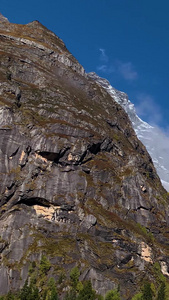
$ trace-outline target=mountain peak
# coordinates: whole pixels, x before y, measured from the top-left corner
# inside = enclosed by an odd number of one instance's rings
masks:
[[[0,13],[0,23],[9,23],[9,20]]]
[[[169,196],[162,186],[151,159],[143,144],[138,140],[127,114],[120,104],[130,108],[130,113],[135,114],[126,94],[112,88],[107,81],[101,80],[106,90],[85,73],[83,68],[57,36],[35,20],[27,25],[0,22],[0,31],[1,41],[0,46],[1,56],[0,73],[1,79],[0,94],[0,231],[0,296],[12,291],[18,291],[36,276],[38,289],[41,300],[46,294],[48,279],[52,276],[59,285],[60,300],[72,289],[69,273],[70,274],[72,267],[79,266],[81,279],[90,280],[97,293],[105,295],[107,291],[118,287],[124,300],[130,299],[142,284],[143,279],[152,281],[157,291],[159,285],[156,268],[160,277],[169,276],[168,270],[169,260],[168,239],[169,225],[168,210]],[[40,265],[45,262],[46,266],[42,272]],[[143,124],[137,118],[134,124]]]

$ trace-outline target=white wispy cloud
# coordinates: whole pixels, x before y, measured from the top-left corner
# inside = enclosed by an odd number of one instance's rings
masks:
[[[132,63],[130,62],[124,62],[118,61],[117,66],[117,70],[119,74],[121,74],[122,77],[127,80],[132,81],[137,79],[138,77],[138,73],[136,72],[134,67]]]
[[[103,72],[104,74],[108,74],[115,73],[120,77],[130,82],[135,80],[138,78],[138,74],[132,62],[123,62],[119,60],[111,60],[106,53],[106,50],[103,48],[101,48],[99,49],[100,53],[99,59],[100,63],[97,67],[97,70]]]
[[[138,115],[142,118],[147,120],[147,122],[154,126],[158,126],[162,120],[163,117],[161,116],[163,115],[159,105],[157,104],[155,100],[151,95],[144,93],[140,93],[136,96],[136,101],[137,99],[138,103],[136,106],[136,111]]]
[[[103,64],[104,65],[99,65],[97,68],[97,70],[102,72],[106,74],[110,74],[115,72],[116,70],[114,67],[114,66]]]
[[[97,67],[97,70],[101,71],[105,73],[107,73],[108,69],[107,71],[107,65],[101,65]]]

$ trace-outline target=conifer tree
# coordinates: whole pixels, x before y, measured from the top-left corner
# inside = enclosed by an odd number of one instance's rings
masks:
[[[49,270],[51,266],[50,262],[49,261],[45,255],[44,256],[43,254],[41,259],[39,269],[40,267],[40,271],[42,275],[46,275]]]
[[[53,277],[49,279],[48,286],[48,293],[49,295],[48,300],[58,300],[58,296],[55,282],[54,278]]]
[[[77,288],[77,287],[79,280],[80,272],[78,268],[79,267],[74,267],[71,271],[70,273],[71,285],[74,290],[78,289]]]
[[[159,289],[157,297],[157,300],[164,300],[166,299],[165,295],[166,297],[165,293],[166,295],[165,290],[165,282],[162,282]]]
[[[105,297],[105,300],[120,300],[121,299],[119,293],[117,289],[109,291],[108,291]]]
[[[153,293],[151,288],[151,284],[148,282],[146,282],[143,287],[142,296],[142,300],[152,300],[153,298]]]
[[[86,281],[84,284],[83,289],[79,292],[79,296],[78,294],[77,300],[95,300],[96,298],[96,293],[92,288],[92,286],[91,281]]]

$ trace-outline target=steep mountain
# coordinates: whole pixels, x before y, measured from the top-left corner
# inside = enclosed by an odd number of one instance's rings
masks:
[[[24,25],[11,24],[1,16],[0,21],[0,178],[0,226],[1,230],[0,243],[0,294],[4,294],[11,290],[18,290],[24,283],[27,278],[31,263],[36,267],[44,254],[50,262],[50,267],[46,271],[45,275],[59,281],[60,275],[64,276],[68,289],[69,283],[69,271],[77,264],[81,273],[81,280],[90,279],[97,292],[103,294],[108,290],[120,286],[121,299],[130,299],[145,279],[154,283],[155,287],[159,287],[159,275],[168,278],[169,248],[168,240],[169,228],[168,209],[169,197],[162,185],[147,150],[138,139],[126,112],[108,92],[86,74],[83,68],[69,52],[63,42],[54,34],[37,21]],[[60,294],[65,293],[65,287],[60,285]],[[42,278],[37,277],[37,285]]]
[[[118,103],[122,106],[127,113],[132,123],[132,125],[138,137],[146,147],[152,159],[158,174],[161,180],[164,187],[169,191],[169,170],[168,151],[169,139],[161,133],[158,128],[151,126],[147,123],[140,119],[137,115],[135,111],[134,105],[129,101],[127,94],[119,91],[113,88],[107,80],[99,77],[96,73],[92,72],[87,75],[101,85],[114,99]]]

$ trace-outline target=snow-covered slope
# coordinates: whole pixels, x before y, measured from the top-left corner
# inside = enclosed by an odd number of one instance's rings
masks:
[[[107,80],[99,77],[96,73],[92,72],[87,75],[94,80],[108,91],[109,93],[114,99],[117,102],[124,108],[128,115],[132,123],[134,129],[138,137],[146,147],[148,151],[151,156],[155,166],[158,174],[164,187],[165,187],[168,192],[169,190],[169,139],[166,135],[161,132],[159,128],[153,127],[148,124],[140,119],[137,115],[135,111],[134,104],[132,104],[128,98],[128,95],[113,88]]]

